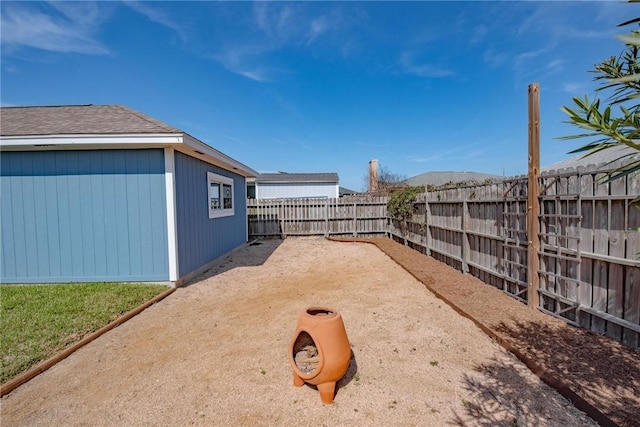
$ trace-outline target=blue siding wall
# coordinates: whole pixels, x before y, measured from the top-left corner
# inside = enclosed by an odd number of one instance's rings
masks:
[[[182,277],[236,247],[246,242],[246,232],[247,222],[246,211],[245,178],[239,175],[178,152],[175,153],[176,214],[177,218],[178,275]],[[208,214],[208,191],[207,172],[211,172],[234,179],[234,193],[235,215],[221,218],[209,219]]]
[[[0,153],[1,237],[0,278],[3,283],[30,283],[84,281],[164,281],[169,279],[168,266],[166,200],[164,173],[164,155],[161,149],[144,150],[118,150],[7,152]]]

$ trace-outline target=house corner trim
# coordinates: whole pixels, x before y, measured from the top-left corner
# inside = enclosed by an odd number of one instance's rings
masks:
[[[176,197],[175,184],[175,152],[172,147],[164,148],[165,170],[166,207],[167,211],[167,236],[169,264],[169,281],[175,282],[179,279],[178,262],[177,237]]]

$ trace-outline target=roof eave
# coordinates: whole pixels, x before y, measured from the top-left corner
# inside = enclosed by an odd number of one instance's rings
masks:
[[[274,181],[268,180],[264,181],[260,180],[255,181],[259,184],[328,184],[337,185],[339,181],[302,181],[304,180],[296,181]]]
[[[193,154],[197,154],[212,158],[216,160],[215,164],[230,170],[243,176],[246,178],[254,178],[258,176],[258,172],[238,161],[232,158],[210,146],[196,139],[188,134],[184,134],[183,144],[193,150]]]
[[[182,139],[182,134],[161,134],[156,133],[152,134],[72,134],[50,135],[32,135],[0,136],[0,149],[8,151],[13,150],[36,150],[49,147],[49,149],[90,148],[110,148],[115,146],[148,145],[153,146],[180,143]]]
[[[97,149],[108,149],[165,148],[170,147],[202,160],[206,162],[234,172],[245,177],[255,177],[259,174],[249,167],[211,147],[185,133],[155,133],[153,134],[105,134],[47,135],[0,136],[0,151],[31,151],[76,149],[80,150]]]

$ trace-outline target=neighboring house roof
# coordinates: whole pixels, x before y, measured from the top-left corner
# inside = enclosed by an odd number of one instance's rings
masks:
[[[584,153],[540,169],[543,171],[559,170],[563,169],[576,168],[580,166],[595,165],[605,167],[608,163],[620,160],[624,163],[640,160],[640,151],[634,149],[628,146],[625,145],[621,146],[615,146],[598,152],[592,155],[585,156]]]
[[[181,130],[126,107],[118,105],[70,105],[60,106],[0,107],[0,149],[5,150],[45,150],[78,149],[133,148],[160,148],[171,147],[186,154],[235,172],[246,177],[257,176],[256,171],[219,151]]]
[[[351,190],[341,186],[339,188],[339,194],[340,196],[349,195],[355,195],[360,194],[360,192]]]
[[[401,183],[408,186],[441,186],[450,183],[473,182],[481,183],[489,179],[496,181],[504,179],[502,176],[473,172],[467,172],[442,171],[438,172],[428,172],[409,178]]]
[[[262,173],[257,176],[256,181],[259,184],[289,184],[294,183],[317,184],[338,184],[339,178],[337,173],[292,173],[281,172],[277,173]]]

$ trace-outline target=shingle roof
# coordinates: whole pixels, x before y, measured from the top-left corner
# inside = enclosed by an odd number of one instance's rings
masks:
[[[255,181],[258,183],[273,183],[271,184],[280,183],[326,183],[337,184],[339,180],[337,173],[289,173],[281,172],[279,173],[265,173],[259,174]]]
[[[74,105],[70,106],[4,107],[0,108],[0,136],[7,136],[102,134],[148,134],[185,133],[180,130],[126,107],[118,105]]]
[[[339,189],[339,194],[340,196],[347,195],[353,195],[360,194],[360,192],[356,191],[340,186]]]
[[[623,163],[627,163],[636,160],[640,160],[640,152],[625,145],[615,146],[598,152],[592,155],[586,156],[582,154],[548,166],[541,169],[543,171],[559,170],[561,169],[576,168],[579,166],[595,165],[597,166],[606,167],[608,163],[619,160]]]
[[[473,181],[481,183],[488,179],[495,180],[502,180],[502,176],[473,172],[461,172],[447,171],[445,172],[428,172],[410,178],[401,183],[410,186],[441,186],[450,183],[454,183],[469,182]]]
[[[40,150],[69,148],[73,149],[128,148],[139,148],[141,143],[147,148],[171,146],[191,156],[199,156],[207,162],[229,170],[233,170],[246,177],[255,177],[258,173],[252,169],[183,131],[139,112],[120,105],[71,105],[61,106],[0,107],[0,150],[11,150],[34,149]],[[40,140],[46,142],[53,139],[55,143],[38,144]]]

